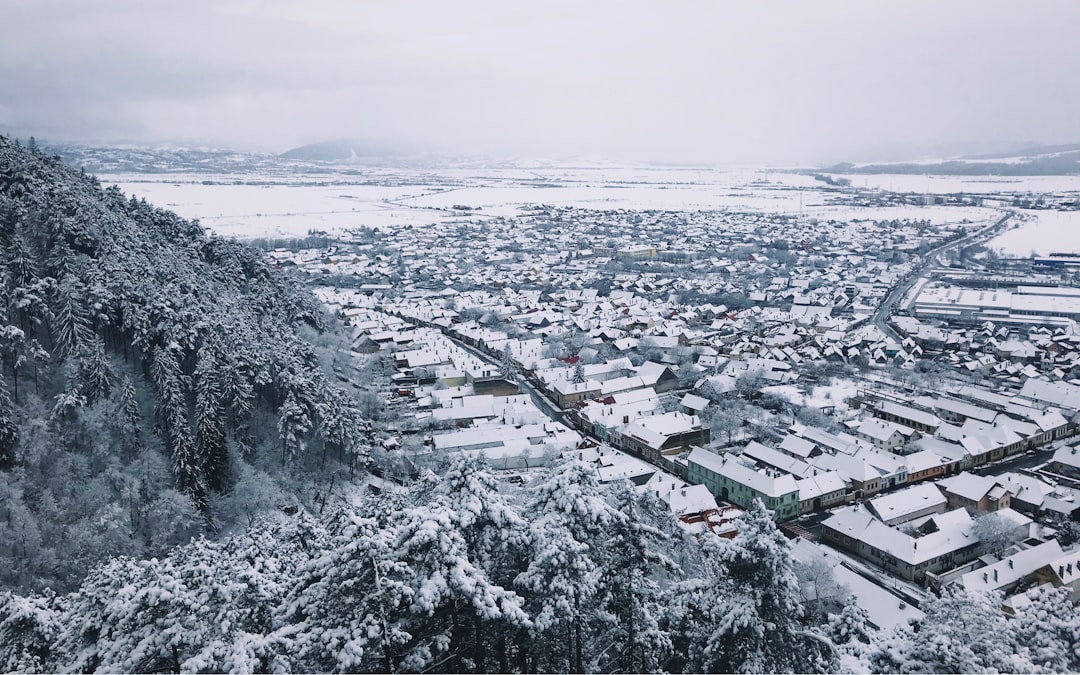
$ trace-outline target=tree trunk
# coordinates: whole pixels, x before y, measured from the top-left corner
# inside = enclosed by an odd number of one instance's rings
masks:
[[[460,673],[464,672],[461,666],[460,655],[459,649],[461,644],[460,635],[460,626],[458,616],[457,600],[456,599],[451,602],[451,640],[450,644],[451,656],[452,672]]]
[[[475,642],[474,649],[474,659],[475,661],[474,672],[479,673],[486,673],[486,654],[483,625],[483,619],[478,613],[474,613],[474,638]]]
[[[497,644],[498,658],[499,665],[498,670],[501,673],[509,673],[509,667],[507,649],[507,644],[505,632],[505,627],[500,624],[498,630]]]
[[[580,600],[575,596],[574,629],[574,668],[576,673],[584,673],[583,661],[582,635],[580,613]]]

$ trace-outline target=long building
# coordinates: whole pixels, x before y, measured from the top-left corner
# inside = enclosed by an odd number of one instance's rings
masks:
[[[1009,324],[1050,325],[1057,326],[1080,320],[1080,289],[1063,287],[1019,286],[1013,291],[996,289],[976,290],[959,287],[933,284],[926,286],[915,300],[912,309],[915,315],[922,318],[934,318],[966,323],[979,323],[985,321]]]

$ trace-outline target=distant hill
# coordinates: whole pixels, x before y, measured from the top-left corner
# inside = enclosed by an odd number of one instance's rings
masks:
[[[410,149],[396,146],[385,143],[371,142],[365,142],[343,139],[345,140],[330,140],[301,146],[282,153],[278,156],[287,159],[306,161],[337,162],[376,157],[382,158],[389,157],[400,157],[411,153]]]
[[[993,175],[1010,176],[1071,175],[1080,174],[1080,144],[1031,147],[1019,152],[975,155],[946,160],[909,162],[855,164],[846,162],[819,170],[828,173],[877,174]]]

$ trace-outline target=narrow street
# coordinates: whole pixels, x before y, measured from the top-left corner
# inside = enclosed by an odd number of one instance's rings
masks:
[[[889,291],[879,304],[871,319],[874,324],[883,334],[897,342],[901,342],[902,338],[887,322],[888,318],[897,308],[914,285],[920,281],[931,267],[940,264],[939,257],[942,253],[952,248],[957,248],[988,239],[1000,231],[1014,214],[1007,213],[994,223],[957,240],[947,242],[929,250],[921,258],[920,262],[911,273]]]

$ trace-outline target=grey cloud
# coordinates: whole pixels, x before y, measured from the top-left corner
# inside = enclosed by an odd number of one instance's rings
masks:
[[[118,0],[90,3],[9,1],[17,20],[0,25],[0,130],[76,139],[136,138],[148,141],[195,141],[281,151],[291,145],[337,137],[399,139],[450,150],[507,154],[604,154],[619,158],[673,161],[808,162],[846,159],[879,148],[925,148],[950,142],[1080,141],[1080,122],[1074,112],[1080,103],[1080,49],[1072,33],[1080,22],[1080,3],[987,1],[698,3],[593,2],[587,3],[284,2],[152,3]]]

